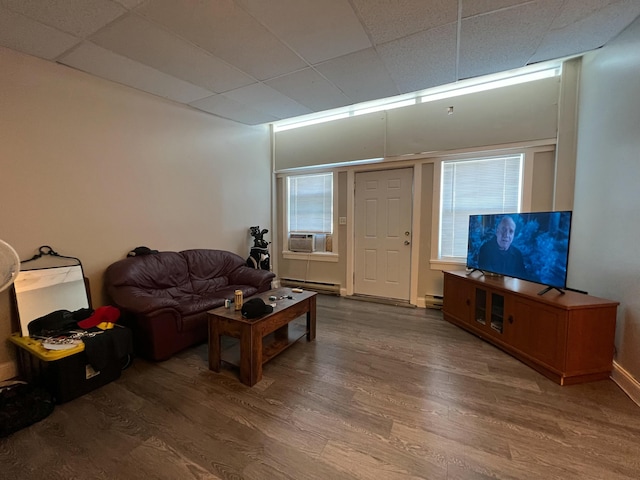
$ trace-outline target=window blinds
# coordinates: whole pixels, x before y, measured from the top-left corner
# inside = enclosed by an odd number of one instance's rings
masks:
[[[521,204],[522,178],[523,154],[518,155],[443,162],[442,167],[440,246],[440,257],[466,257],[467,250],[468,220],[470,214],[479,214],[519,212]]]
[[[333,187],[333,173],[321,173],[288,177],[288,210],[289,232],[312,233],[332,233]]]

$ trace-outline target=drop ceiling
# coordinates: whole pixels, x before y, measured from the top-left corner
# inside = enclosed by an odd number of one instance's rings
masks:
[[[640,15],[640,1],[636,0],[292,0],[0,0],[0,45],[178,102],[215,115],[251,126],[416,91],[589,51],[605,45]]]

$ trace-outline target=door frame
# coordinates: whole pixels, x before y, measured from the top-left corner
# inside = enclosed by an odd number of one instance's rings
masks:
[[[355,174],[367,171],[394,170],[404,168],[413,168],[412,221],[411,262],[409,304],[418,305],[418,279],[420,250],[419,246],[421,235],[420,227],[422,196],[422,164],[419,162],[412,165],[385,165],[378,168],[372,167],[360,169],[348,169],[347,174],[347,208],[349,221],[347,225],[347,253],[346,290],[340,294],[354,296],[355,253]]]

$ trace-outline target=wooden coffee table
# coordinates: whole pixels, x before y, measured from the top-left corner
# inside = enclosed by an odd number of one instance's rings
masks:
[[[253,319],[243,318],[240,311],[229,308],[221,307],[208,311],[209,335],[209,368],[216,372],[220,372],[221,360],[240,367],[240,381],[246,385],[253,386],[262,379],[262,365],[280,353],[305,335],[308,341],[314,340],[316,333],[316,292],[306,291],[295,293],[289,288],[279,288],[249,298],[262,298],[266,304],[276,303],[272,313]],[[221,352],[221,336],[227,336],[239,339],[238,346]],[[306,313],[306,328],[289,328],[291,322]],[[270,301],[268,296],[277,296],[277,301]],[[279,297],[291,295],[292,299]]]

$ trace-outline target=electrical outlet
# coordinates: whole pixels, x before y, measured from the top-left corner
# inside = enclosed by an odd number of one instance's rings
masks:
[[[346,225],[347,223],[347,218],[345,217],[339,217],[339,225]]]

